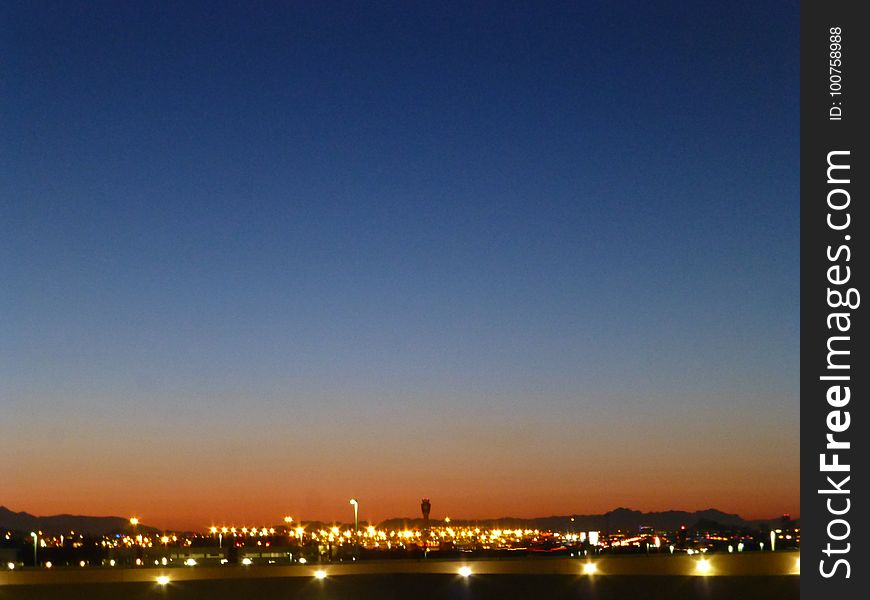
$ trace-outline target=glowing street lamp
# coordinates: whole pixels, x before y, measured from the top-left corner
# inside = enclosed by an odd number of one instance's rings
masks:
[[[33,546],[34,566],[38,566],[37,557],[37,548],[38,536],[36,532],[31,532],[30,535],[33,539]]]
[[[354,508],[354,530],[356,534],[358,531],[358,515],[359,503],[357,499],[351,498],[349,502]]]

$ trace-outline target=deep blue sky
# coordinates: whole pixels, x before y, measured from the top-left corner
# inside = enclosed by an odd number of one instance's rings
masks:
[[[194,523],[236,514],[265,518],[282,507],[324,519],[344,514],[347,494],[365,495],[372,518],[415,513],[419,495],[431,495],[436,509],[477,516],[590,512],[624,503],[640,509],[718,507],[756,516],[798,510],[798,3],[436,3],[293,2],[133,3],[23,2],[0,6],[0,130],[5,141],[0,166],[0,446],[15,459],[0,466],[1,504],[36,511],[141,512],[153,521]],[[175,499],[220,491],[209,485],[230,471],[243,482],[210,505]],[[519,478],[530,483],[518,493],[507,492]],[[297,483],[274,483],[288,469]],[[105,480],[119,490],[95,494]],[[748,490],[762,477],[769,488]]]

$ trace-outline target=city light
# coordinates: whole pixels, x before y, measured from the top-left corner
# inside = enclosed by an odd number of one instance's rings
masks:
[[[324,580],[327,576],[326,572],[323,570],[316,570],[314,573],[314,577],[319,580]]]
[[[561,553],[580,559],[571,567],[578,576],[601,575],[600,556],[640,553],[681,556],[690,561],[682,564],[683,572],[694,575],[728,575],[731,571],[729,556],[773,550],[768,530],[751,532],[743,530],[686,528],[667,530],[650,527],[618,529],[606,533],[602,531],[567,531],[516,526],[452,523],[448,526],[442,521],[427,522],[425,526],[406,521],[400,525],[386,526],[365,522],[337,522],[327,525],[293,518],[291,526],[270,527],[268,523],[250,523],[242,527],[214,525],[204,527],[198,532],[160,532],[138,530],[91,537],[79,533],[33,532],[22,541],[22,550],[39,551],[33,564],[42,569],[56,571],[63,565],[91,568],[100,565],[117,568],[168,567],[197,567],[236,564],[240,570],[256,564],[258,571],[272,565],[313,565],[304,573],[311,575],[326,562],[359,561],[365,558],[398,556],[413,553],[425,558],[442,557],[447,552],[465,552],[464,559],[447,568],[461,579],[481,572],[469,558],[495,551],[518,550],[542,556]],[[800,549],[800,528],[785,524],[775,539],[777,554]],[[796,553],[777,563],[776,572],[781,575],[800,575],[800,565]],[[88,555],[79,548],[97,547],[105,558],[95,561],[81,558]],[[606,561],[603,572],[609,576],[619,572]],[[217,540],[222,528],[236,532],[223,537],[223,545]],[[280,515],[274,519],[277,523],[290,518]]]
[[[169,577],[165,575],[161,575],[156,578],[156,583],[159,585],[163,586],[167,585],[170,581]]]
[[[7,568],[10,570],[14,570],[15,568],[15,564],[12,562],[8,562],[7,564]]]
[[[136,526],[139,524],[139,520],[138,518],[134,516],[129,519],[130,524],[135,527]]]

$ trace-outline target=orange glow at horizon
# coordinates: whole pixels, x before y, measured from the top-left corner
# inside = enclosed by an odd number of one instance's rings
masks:
[[[449,481],[427,482],[412,475],[390,485],[387,477],[370,481],[349,479],[341,486],[326,476],[319,481],[306,478],[304,486],[296,486],[292,478],[264,484],[243,476],[220,481],[177,472],[167,475],[165,487],[131,481],[95,495],[86,481],[79,485],[59,478],[49,485],[32,480],[28,487],[12,487],[4,502],[10,509],[43,516],[64,513],[98,516],[137,514],[144,525],[170,529],[205,530],[214,525],[274,525],[282,521],[289,507],[297,516],[294,521],[353,522],[352,508],[346,505],[351,493],[360,497],[360,522],[377,522],[389,518],[419,518],[419,497],[432,497],[434,520],[451,514],[453,520],[511,517],[527,518],[574,514],[600,514],[621,507],[647,512],[670,510],[694,511],[714,508],[749,519],[769,519],[788,512],[797,518],[801,510],[797,496],[797,479],[767,480],[767,488],[760,492],[748,475],[743,480],[726,478],[721,474],[702,477],[699,473],[689,486],[679,474],[669,479],[639,475],[618,478],[616,472],[606,479],[578,477],[549,486],[544,477],[531,475],[519,480],[499,477],[484,479],[476,486],[472,474]]]
[[[610,422],[589,420],[565,426],[553,415],[533,421],[506,416],[496,420],[472,412],[459,419],[447,414],[431,417],[426,428],[393,427],[390,422],[365,414],[302,427],[287,417],[252,414],[242,431],[257,426],[252,438],[234,442],[240,430],[217,424],[204,431],[164,422],[139,422],[133,437],[122,428],[102,429],[100,423],[74,422],[75,438],[47,431],[53,451],[23,454],[3,470],[4,506],[33,514],[136,515],[143,524],[163,528],[205,530],[214,525],[275,525],[291,514],[295,522],[315,520],[353,522],[353,510],[347,499],[360,498],[360,522],[420,516],[420,497],[432,498],[432,518],[476,519],[510,517],[526,518],[573,514],[599,514],[621,507],[642,511],[717,509],[749,519],[769,519],[785,513],[799,515],[799,447],[790,422],[765,427],[763,434],[752,433],[739,419],[724,412],[702,421],[647,418],[623,421],[616,435]],[[25,447],[29,441],[11,432],[9,444]],[[733,432],[743,429],[744,439],[735,445]],[[405,423],[417,417],[410,413],[395,421]]]

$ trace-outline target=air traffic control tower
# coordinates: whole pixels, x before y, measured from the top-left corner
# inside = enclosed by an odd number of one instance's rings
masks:
[[[425,538],[428,538],[429,531],[430,527],[429,520],[430,515],[431,505],[429,498],[423,498],[421,502],[421,506],[422,514],[424,522],[423,527],[423,533]]]

